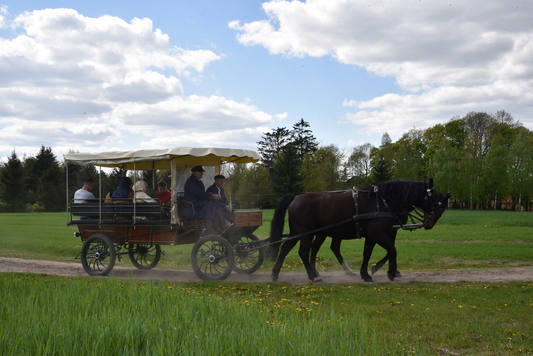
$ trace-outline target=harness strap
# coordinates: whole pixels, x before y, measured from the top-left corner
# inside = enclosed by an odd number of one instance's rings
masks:
[[[374,213],[360,214],[353,217],[353,220],[356,221],[368,219],[379,218],[397,218],[397,217],[394,213],[388,212],[376,212]]]
[[[355,189],[355,186],[352,190],[352,196],[354,200],[355,208],[355,216],[358,216],[359,214],[358,195],[358,193],[359,191]],[[356,221],[356,238],[361,238],[359,228],[359,224],[357,220]]]

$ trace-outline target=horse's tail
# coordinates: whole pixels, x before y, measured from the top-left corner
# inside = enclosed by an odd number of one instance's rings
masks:
[[[270,254],[272,261],[276,261],[278,256],[281,243],[280,242],[282,238],[285,220],[285,215],[287,210],[289,206],[296,196],[288,194],[282,197],[278,202],[274,212],[273,218],[271,222],[271,230],[269,239],[270,247]]]

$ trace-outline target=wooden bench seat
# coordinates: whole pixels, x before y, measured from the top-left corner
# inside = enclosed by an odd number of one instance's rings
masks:
[[[71,214],[71,218],[69,224],[123,224],[148,225],[168,223],[168,219],[164,219],[162,206],[159,202],[153,203],[144,203],[122,202],[110,203],[90,202],[88,203],[73,203],[69,208]],[[79,219],[75,219],[72,217],[79,217]]]

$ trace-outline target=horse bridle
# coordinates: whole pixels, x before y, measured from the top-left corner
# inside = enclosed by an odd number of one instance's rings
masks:
[[[424,200],[431,200],[431,210],[429,213],[420,208],[413,205],[411,210],[406,209],[402,205],[392,201],[396,205],[400,207],[409,218],[413,224],[411,228],[404,228],[403,224],[400,224],[401,228],[410,230],[428,226],[428,222],[435,219],[436,215],[436,204],[441,205],[440,201],[433,199],[431,199],[434,188],[427,188]],[[376,186],[374,186],[374,192],[380,197],[385,207],[390,211],[390,209],[387,204],[384,197],[380,194]]]
[[[437,207],[436,205],[441,206],[442,202],[437,199],[431,199],[432,195],[432,191],[436,191],[435,190],[434,188],[428,188],[426,191],[427,193],[425,197],[424,196],[424,200],[426,200],[430,199],[431,203],[431,212],[429,213],[424,212],[423,217],[422,224],[425,226],[423,227],[427,226],[428,221],[433,220],[437,217],[436,216],[435,211]]]

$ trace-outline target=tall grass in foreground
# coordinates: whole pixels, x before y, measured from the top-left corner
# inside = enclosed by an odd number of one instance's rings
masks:
[[[251,284],[247,283],[215,282],[188,283],[123,280],[108,278],[67,278],[27,274],[5,273],[0,275],[0,355],[291,355],[533,355],[533,282],[485,283],[426,283],[359,285],[315,285],[297,286],[278,283]]]
[[[234,298],[239,292],[212,295],[209,289],[196,288],[178,284],[170,285],[156,282],[140,283],[110,279],[72,279],[35,275],[0,274],[0,320],[0,355],[229,355],[384,355],[395,349],[395,344],[379,338],[375,329],[359,314],[346,315],[332,309],[321,310],[321,303],[310,299],[296,309],[281,307],[263,308],[247,298]]]

